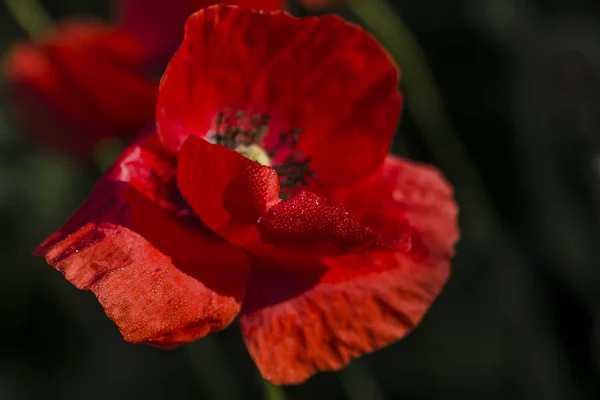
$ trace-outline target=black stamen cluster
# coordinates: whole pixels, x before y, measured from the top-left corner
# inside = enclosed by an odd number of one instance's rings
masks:
[[[263,138],[267,132],[269,120],[268,115],[255,115],[250,118],[249,123],[245,123],[248,119],[246,114],[239,111],[234,114],[223,111],[216,115],[215,128],[215,134],[210,138],[215,143],[233,149],[240,145],[261,144]],[[297,151],[289,154],[283,162],[273,166],[279,177],[282,198],[289,198],[290,192],[299,185],[307,186],[310,180],[316,181],[316,175],[309,167],[311,158]],[[273,159],[278,151],[284,148],[292,149],[297,146],[302,129],[294,129],[279,134],[279,141],[266,153]]]
[[[257,144],[264,136],[268,127],[269,118],[268,115],[255,115],[251,117],[246,129],[242,128],[244,120],[247,120],[245,113],[239,111],[232,115],[228,115],[223,111],[217,114],[215,125],[215,133],[211,138],[216,144],[220,144],[226,147],[233,149],[239,145],[244,145]]]

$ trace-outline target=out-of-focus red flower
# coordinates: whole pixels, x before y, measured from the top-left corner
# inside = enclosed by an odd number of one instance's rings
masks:
[[[352,1],[370,1],[368,0],[297,0],[299,4],[308,10],[321,10],[330,7],[343,4],[348,3]]]
[[[246,8],[268,11],[282,9],[284,0],[224,0],[220,1],[206,0],[117,0],[119,25],[126,31],[133,35],[144,48],[145,52],[145,58],[148,63],[166,62],[172,57],[177,48],[181,43],[183,36],[183,27],[186,20],[192,13],[206,7],[216,4],[236,5]]]
[[[3,66],[3,73],[11,96],[10,102],[18,119],[35,141],[79,159],[87,159],[92,153],[95,145],[102,139],[129,136],[154,118],[158,81],[150,77],[155,70],[161,72],[181,41],[185,19],[194,11],[217,2],[192,0],[121,0],[116,3],[121,14],[119,23],[113,25],[93,20],[73,20],[62,23],[40,41],[18,43],[9,51]],[[276,9],[281,7],[281,0],[238,0],[229,2],[259,9]]]
[[[143,75],[143,49],[132,37],[112,27],[97,21],[79,20],[64,23],[40,42],[32,43],[19,43],[13,46],[6,58],[3,69],[10,92],[10,103],[17,117],[34,139],[52,148],[79,158],[86,158],[91,155],[95,143],[107,137],[118,137],[130,134],[152,119],[156,102],[157,86],[156,82]]]
[[[141,135],[109,170],[74,217],[35,250],[78,288],[92,290],[127,341],[172,348],[228,326],[238,314],[245,342],[262,375],[276,384],[301,383],[317,371],[340,369],[352,358],[395,342],[416,326],[444,285],[458,232],[452,189],[435,168],[386,155],[401,110],[397,70],[373,38],[359,28],[334,17],[296,19],[282,12],[262,13],[217,5],[196,13],[187,22],[184,42],[170,63],[161,82],[157,111],[158,132]]]

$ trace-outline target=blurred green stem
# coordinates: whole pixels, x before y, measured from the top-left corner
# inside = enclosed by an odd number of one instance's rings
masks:
[[[240,390],[241,385],[234,372],[228,364],[222,348],[221,339],[214,334],[210,334],[200,340],[188,345],[186,348],[192,367],[202,391],[206,398],[224,400],[237,400],[246,398],[242,390]]]
[[[437,89],[435,81],[424,54],[416,38],[395,10],[384,0],[353,1],[349,7],[387,48],[398,63],[403,77],[402,85],[408,108],[434,159],[448,177],[463,193],[467,197],[476,200],[481,205],[478,224],[472,228],[478,231],[474,234],[486,235],[493,218],[489,213],[494,213],[493,201],[488,194],[485,184],[461,139],[456,132],[450,119],[442,98]]]
[[[265,380],[264,382],[265,384],[265,398],[268,400],[285,400],[286,398],[284,391],[281,387],[275,385]]]
[[[115,138],[109,138],[101,141],[96,144],[94,148],[93,157],[96,164],[102,172],[105,172],[115,161],[123,151],[126,147],[126,145],[121,139]]]
[[[383,400],[385,397],[380,387],[362,359],[355,359],[338,373],[339,378],[346,394],[348,400],[360,400],[364,399],[375,400]]]
[[[52,19],[41,4],[36,0],[4,0],[5,7],[21,28],[27,33],[30,38],[35,38],[41,33],[46,31],[51,28],[54,24]]]

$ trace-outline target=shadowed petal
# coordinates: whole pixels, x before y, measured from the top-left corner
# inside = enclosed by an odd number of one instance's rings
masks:
[[[447,259],[427,264],[419,263],[409,255],[398,253],[373,253],[340,257],[300,269],[286,269],[276,266],[261,268],[252,268],[249,289],[240,318],[243,335],[250,354],[264,378],[276,384],[295,384],[303,382],[316,372],[341,369],[353,358],[383,347],[401,338],[416,326],[439,292],[450,272]],[[321,271],[329,267],[329,272],[311,275],[305,271]]]

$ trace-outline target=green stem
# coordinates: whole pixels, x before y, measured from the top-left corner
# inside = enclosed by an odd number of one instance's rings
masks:
[[[5,7],[17,23],[28,35],[31,39],[37,37],[40,33],[45,32],[51,28],[54,24],[52,19],[41,4],[36,0],[4,0]]]
[[[206,398],[224,400],[237,400],[246,398],[243,392],[240,388],[241,386],[234,372],[229,366],[223,353],[221,339],[213,333],[208,335],[200,340],[186,346],[186,350],[189,356],[192,368],[201,387],[202,391]]]
[[[280,387],[273,384],[267,381],[263,381],[265,382],[265,398],[268,400],[285,400],[286,398],[284,390]]]
[[[94,160],[102,172],[106,171],[114,162],[126,147],[124,142],[120,139],[116,138],[109,138],[101,141],[96,144],[94,148],[93,155]]]
[[[347,397],[350,400],[359,400],[363,399],[378,400],[383,400],[385,397],[380,387],[374,377],[370,372],[368,368],[361,359],[355,359],[338,373],[338,375]]]

